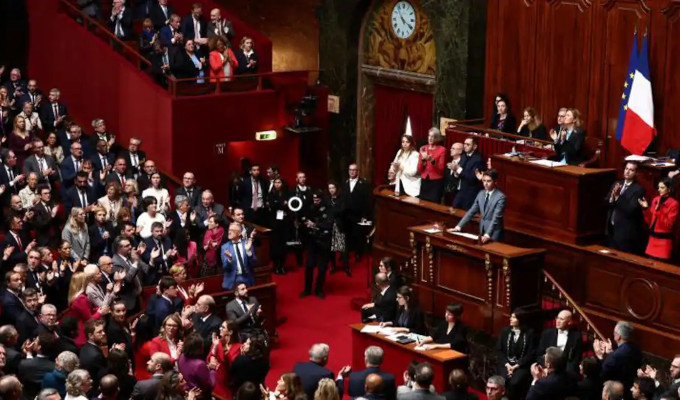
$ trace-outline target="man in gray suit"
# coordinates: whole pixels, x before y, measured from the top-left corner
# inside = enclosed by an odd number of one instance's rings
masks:
[[[434,371],[431,365],[427,361],[416,365],[415,380],[413,390],[397,394],[397,400],[444,400],[444,397],[431,392],[429,389],[434,379]]]
[[[487,243],[492,240],[497,241],[502,240],[504,231],[503,217],[506,201],[506,197],[496,186],[498,175],[496,170],[491,169],[481,173],[484,189],[479,192],[474,201],[471,207],[453,230],[459,232],[477,213],[481,213],[480,222],[480,233],[482,243]]]
[[[156,400],[163,375],[167,372],[173,370],[174,365],[168,354],[161,352],[155,352],[147,363],[147,371],[153,374],[151,378],[144,380],[138,381],[135,385],[131,396],[133,400]]]
[[[32,140],[33,151],[33,155],[29,156],[24,162],[24,174],[27,175],[32,172],[36,173],[40,182],[52,185],[56,182],[59,176],[58,173],[58,167],[53,157],[44,154],[44,145],[41,139],[36,138]]]
[[[124,236],[118,236],[114,242],[114,246],[116,253],[113,258],[114,268],[114,274],[124,271],[125,275],[122,281],[122,286],[118,294],[119,297],[126,307],[129,313],[135,313],[138,309],[139,304],[138,299],[142,292],[142,282],[144,274],[148,273],[150,266],[140,259],[140,254],[146,249],[144,243],[141,243],[137,249],[132,249],[130,240]],[[154,249],[151,254],[152,258],[158,256],[158,249]]]
[[[239,332],[247,337],[262,329],[262,309],[257,299],[252,296],[248,297],[248,290],[245,283],[238,283],[234,289],[235,299],[228,303],[226,307],[227,319],[235,321],[238,324]]]

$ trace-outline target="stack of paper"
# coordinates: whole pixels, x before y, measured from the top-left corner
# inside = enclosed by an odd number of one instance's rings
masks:
[[[551,168],[556,167],[567,165],[566,163],[548,160],[545,160],[542,159],[538,160],[533,160],[529,162],[539,165],[540,165]]]
[[[378,325],[366,325],[362,328],[361,332],[364,333],[379,333],[382,328]]]

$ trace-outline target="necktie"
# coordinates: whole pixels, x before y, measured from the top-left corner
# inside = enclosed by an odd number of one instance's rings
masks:
[[[81,199],[81,203],[83,208],[87,207],[88,204],[87,199],[87,195],[85,191],[84,190],[80,190]]]
[[[125,179],[123,175],[121,174],[119,174],[121,185],[122,186],[124,187],[125,183]]]
[[[136,153],[132,153],[131,156],[131,163],[133,167],[137,167],[138,165],[138,160],[137,155]],[[165,60],[166,55],[164,55],[164,63],[166,63]]]
[[[200,39],[200,24],[198,20],[194,19],[194,27],[195,39]]]
[[[629,185],[625,183],[624,183],[622,187],[619,195],[622,195],[625,191]]]
[[[167,19],[168,19],[167,8],[166,6],[162,6],[161,9],[162,7],[162,11],[164,15],[166,18]]]
[[[487,192],[484,206],[483,213],[486,214],[490,201],[490,192]]]
[[[248,314],[250,319],[253,323],[254,321],[254,319],[252,315],[250,314],[245,300],[241,300],[241,303],[244,311],[247,316]]]
[[[105,156],[101,156],[102,169],[106,169],[107,167],[107,161]]]
[[[23,246],[19,235],[15,233],[13,233],[14,236],[18,246],[19,252],[23,252]]]
[[[191,203],[192,195],[192,189],[186,189],[187,196],[189,199]]]
[[[55,119],[58,119],[59,117],[59,112],[58,105],[59,104],[55,103],[53,104],[53,108]]]
[[[8,174],[10,182],[14,180],[14,174],[12,168],[8,167],[6,167]]]
[[[44,203],[43,203],[46,210],[48,214],[51,214],[51,208],[48,204]]]
[[[121,37],[125,36],[123,34],[120,17],[118,15],[116,18],[115,32],[117,37]],[[122,12],[121,13],[122,15]]]
[[[242,242],[238,242],[234,244],[234,245],[237,256],[237,257],[239,264],[237,270],[237,275],[241,275],[243,272],[243,268],[245,267],[244,260],[241,253],[240,248],[240,243]]]
[[[253,194],[252,209],[257,212],[258,207],[259,187],[259,183],[255,180],[253,178]]]
[[[38,158],[38,161],[39,169],[41,173],[42,174],[45,169],[46,169],[44,163],[44,159],[42,158]]]
[[[74,158],[74,164],[76,172],[80,171],[80,161],[78,159]]]

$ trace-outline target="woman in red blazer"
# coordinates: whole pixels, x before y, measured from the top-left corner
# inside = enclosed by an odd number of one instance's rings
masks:
[[[83,272],[76,272],[71,278],[69,292],[73,294],[69,299],[69,308],[66,315],[76,317],[79,325],[78,336],[73,340],[79,349],[88,341],[84,333],[84,323],[91,319],[99,319],[109,312],[109,307],[105,306],[100,308],[95,307],[89,300],[86,293],[86,289],[93,277],[94,276],[88,276]]]
[[[672,243],[673,229],[678,213],[679,206],[677,201],[670,196],[671,192],[671,178],[663,178],[658,185],[659,196],[654,198],[650,207],[645,198],[638,200],[640,204],[645,210],[645,219],[649,226],[650,234],[646,254],[652,257],[663,260],[670,259],[672,250]]]
[[[151,377],[150,373],[146,370],[147,363],[153,354],[157,352],[161,352],[169,355],[172,363],[175,363],[181,354],[183,345],[182,339],[182,321],[180,315],[176,313],[168,316],[163,321],[159,335],[143,345],[138,352],[136,358],[136,366],[135,375],[138,380],[147,379]]]
[[[225,39],[219,36],[215,36],[210,46],[212,50],[209,54],[209,65],[210,69],[209,74],[211,81],[216,82],[227,80],[234,75],[234,71],[238,66],[238,62],[232,50],[227,45]]]
[[[208,356],[208,364],[210,369],[216,369],[217,376],[213,392],[218,398],[224,398],[229,399],[233,398],[229,385],[230,379],[229,375],[230,365],[241,352],[241,343],[238,342],[239,338],[237,330],[238,326],[235,321],[223,321],[220,327],[220,335],[213,334],[213,338],[211,350]]]
[[[421,175],[421,185],[419,199],[440,203],[443,194],[444,186],[444,172],[446,165],[446,150],[441,144],[443,138],[438,128],[431,128],[428,132],[428,144],[421,147],[419,156],[418,169]]]

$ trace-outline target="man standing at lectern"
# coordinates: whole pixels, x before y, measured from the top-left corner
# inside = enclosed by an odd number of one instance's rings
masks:
[[[605,200],[608,207],[607,228],[608,245],[613,248],[630,253],[638,253],[643,249],[639,233],[643,225],[643,211],[638,200],[645,197],[645,191],[643,187],[634,181],[638,167],[638,163],[633,162],[626,163],[623,175],[623,181],[615,181]]]
[[[506,197],[496,186],[498,175],[496,170],[491,169],[484,172],[477,172],[483,182],[484,190],[479,191],[471,207],[453,230],[459,232],[477,213],[481,214],[479,223],[480,233],[482,243],[487,243],[492,240],[497,241],[502,240],[504,228],[503,219]]]

